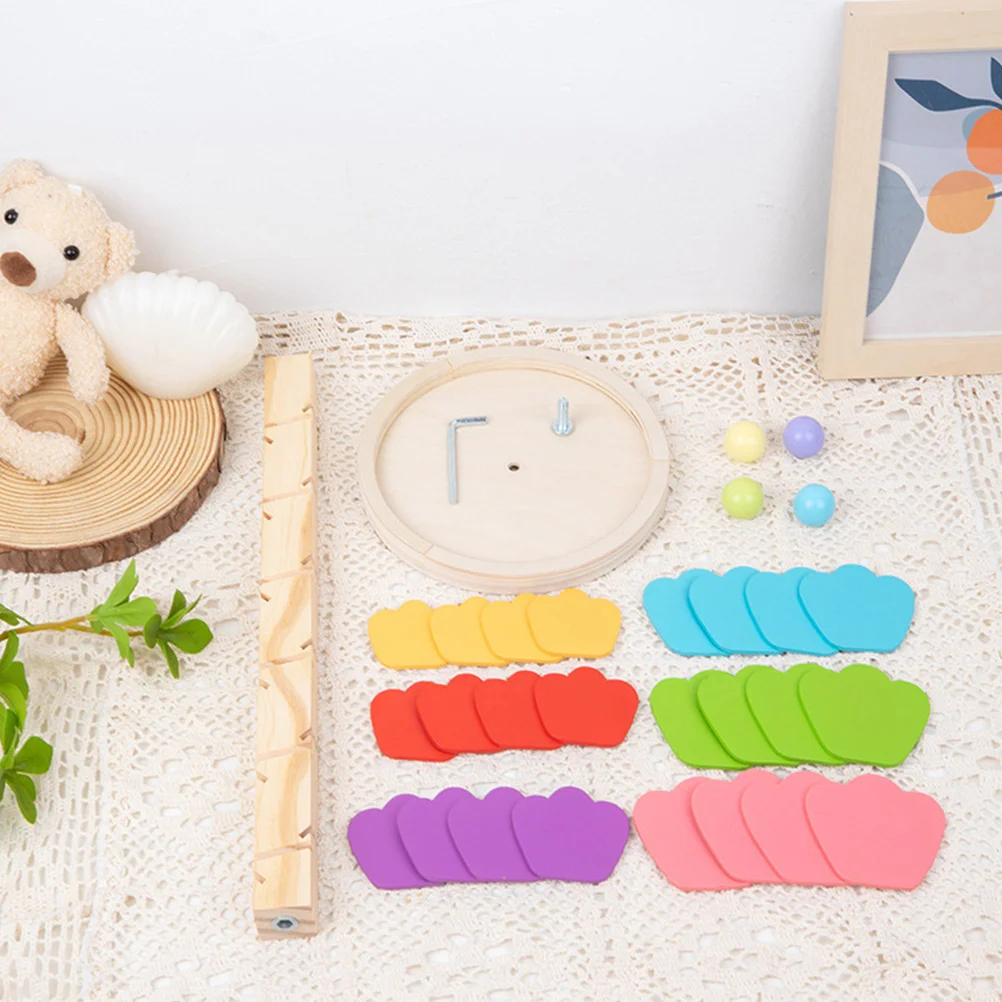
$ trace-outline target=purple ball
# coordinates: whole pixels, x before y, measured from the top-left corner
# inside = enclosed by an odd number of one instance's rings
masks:
[[[797,458],[803,459],[815,455],[822,449],[825,437],[823,429],[819,422],[808,416],[797,416],[786,425],[783,435],[783,442],[788,451]]]

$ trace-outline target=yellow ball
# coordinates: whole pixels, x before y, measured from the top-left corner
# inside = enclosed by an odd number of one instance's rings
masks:
[[[765,452],[767,443],[765,432],[758,424],[749,420],[742,420],[731,426],[727,431],[724,437],[724,448],[730,458],[736,461],[744,463],[753,463],[760,459]]]

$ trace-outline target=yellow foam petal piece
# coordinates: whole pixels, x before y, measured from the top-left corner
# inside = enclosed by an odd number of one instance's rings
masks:
[[[431,635],[438,650],[447,663],[460,666],[502,666],[508,663],[488,646],[481,623],[482,612],[490,604],[483,597],[472,597],[458,605],[443,605],[432,610],[430,619]]]
[[[521,594],[511,601],[492,601],[483,609],[481,623],[488,646],[499,657],[505,658],[509,662],[546,664],[561,660],[560,655],[547,653],[535,642],[530,629],[527,616],[528,606],[538,597],[533,594]]]
[[[527,606],[527,617],[534,640],[545,652],[566,657],[597,658],[607,656],[614,649],[620,628],[621,616],[618,607],[608,600],[599,598],[593,599],[580,590],[572,588],[564,590],[557,596],[539,596]]]
[[[442,668],[446,663],[433,641],[430,625],[432,610],[425,602],[414,600],[405,603],[397,609],[385,609],[377,612],[368,620],[368,634],[375,656],[384,666],[394,669]]]

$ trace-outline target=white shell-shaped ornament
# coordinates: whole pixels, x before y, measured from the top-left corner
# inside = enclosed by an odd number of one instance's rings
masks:
[[[215,284],[180,275],[133,272],[98,288],[88,296],[82,311],[103,339],[109,366],[130,385],[154,398],[183,399],[199,396],[232,378],[251,360],[259,341],[255,324],[248,310],[229,293],[221,291]]]

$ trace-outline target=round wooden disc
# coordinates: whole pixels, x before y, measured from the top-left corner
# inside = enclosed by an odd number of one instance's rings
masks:
[[[378,534],[397,555],[436,578],[478,590],[497,593],[540,592],[582,583],[616,567],[641,545],[661,517],[668,490],[668,447],[661,424],[651,407],[628,383],[598,365],[553,350],[503,347],[466,353],[424,368],[390,391],[372,414],[359,442],[359,472],[363,501]],[[458,504],[450,504],[447,471],[447,429],[453,418],[487,416],[487,424],[457,429]],[[574,431],[559,437],[551,429],[560,397],[568,398]]]
[[[0,462],[0,569],[35,572],[77,570],[132,556],[176,532],[196,511],[219,478],[225,418],[215,391],[191,400],[163,400],[146,397],[113,374],[107,395],[93,408],[76,402],[68,386],[65,360],[59,355],[51,364],[39,386],[8,406],[10,417],[29,430],[59,432],[74,436],[84,445],[85,464],[65,482],[43,485],[28,479]]]

